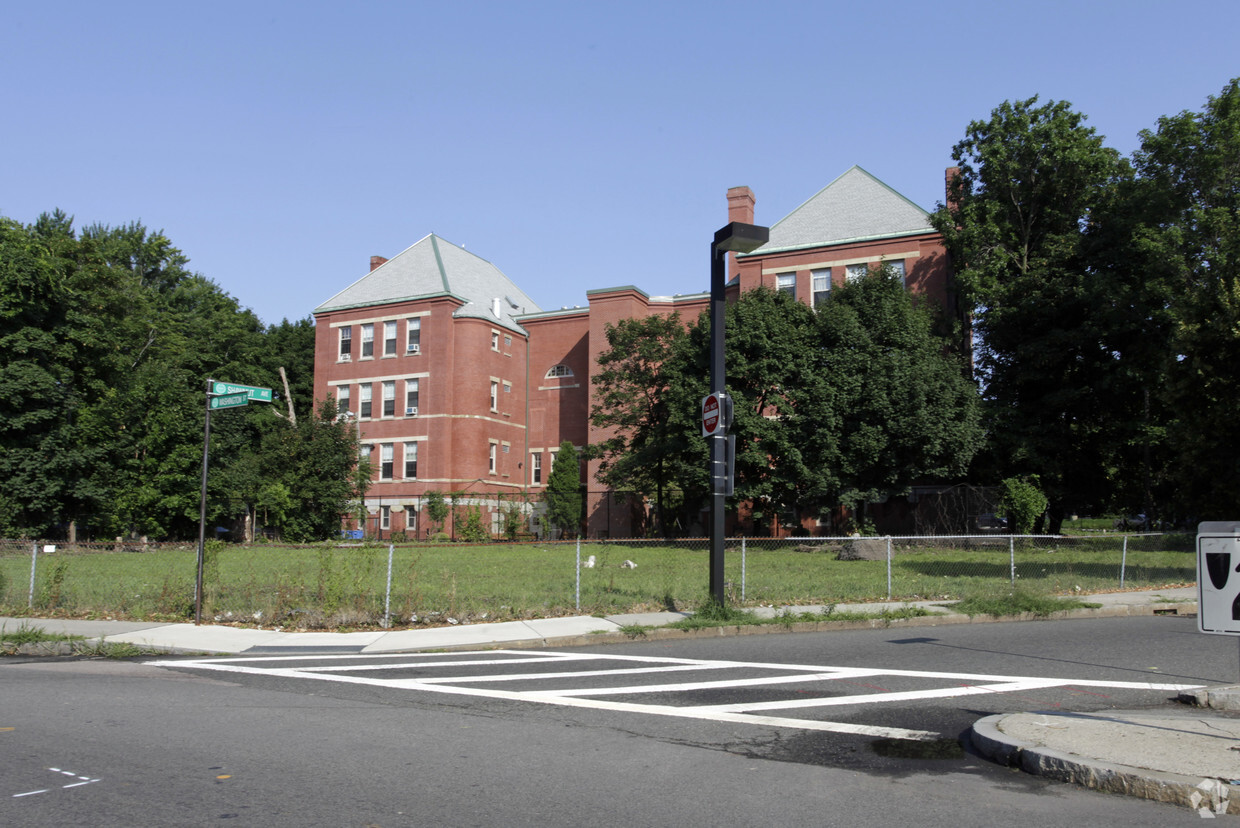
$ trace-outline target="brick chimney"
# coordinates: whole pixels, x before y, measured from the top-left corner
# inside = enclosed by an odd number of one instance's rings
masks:
[[[372,255],[370,258],[370,271],[373,271],[388,261],[388,259],[382,256]]]
[[[749,187],[745,186],[731,187],[727,192],[728,206],[728,222],[739,222],[749,224],[754,224],[754,216],[755,196]]]
[[[953,181],[960,175],[960,168],[955,166],[945,168],[945,205],[951,210],[955,210],[958,206],[954,201],[952,197],[952,189]]]
[[[746,186],[730,187],[727,192],[728,208],[728,223],[736,222],[748,224],[754,224],[756,198],[751,189]],[[735,253],[727,253],[727,278],[729,282],[737,276],[738,270]]]

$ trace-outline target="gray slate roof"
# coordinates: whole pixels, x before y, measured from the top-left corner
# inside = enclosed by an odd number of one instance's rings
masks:
[[[431,233],[315,308],[315,313],[379,305],[448,294],[461,299],[466,303],[454,313],[455,317],[483,318],[519,332],[525,331],[512,317],[541,310],[521,289],[490,262]],[[499,299],[499,317],[493,313],[493,301]]]
[[[782,250],[815,247],[851,241],[892,237],[934,231],[927,212],[858,166],[853,166],[770,228],[770,238],[767,244],[750,254],[756,256]]]

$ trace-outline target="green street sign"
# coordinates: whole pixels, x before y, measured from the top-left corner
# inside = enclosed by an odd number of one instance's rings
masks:
[[[218,381],[213,381],[212,386],[212,393],[218,395],[230,395],[244,392],[249,400],[264,402],[272,402],[273,398],[272,390],[268,388],[235,384]]]
[[[209,409],[214,410],[245,406],[248,405],[250,399],[247,392],[238,392],[209,397]]]

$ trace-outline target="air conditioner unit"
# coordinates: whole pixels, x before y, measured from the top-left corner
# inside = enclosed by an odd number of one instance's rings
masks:
[[[351,354],[340,354],[340,362],[347,362],[351,361]]]
[[[418,408],[416,407],[406,407],[405,412],[406,416],[417,416],[418,412]]]
[[[420,344],[409,344],[406,352],[414,354],[420,353]]]

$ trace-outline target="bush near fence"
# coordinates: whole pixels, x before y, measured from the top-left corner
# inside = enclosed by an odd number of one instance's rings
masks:
[[[708,539],[463,544],[459,543],[272,545],[241,546],[208,541],[204,557],[203,621],[308,629],[496,621],[574,614],[610,614],[656,610],[693,610],[708,597]],[[1195,583],[1194,535],[1188,534],[1058,537],[962,536],[957,537],[726,539],[725,574],[729,599],[744,606],[825,605],[879,601],[953,600],[1006,583],[1058,595]],[[47,555],[42,542],[0,540],[0,615],[51,615],[178,621],[193,619],[197,545],[182,543],[59,544]]]

